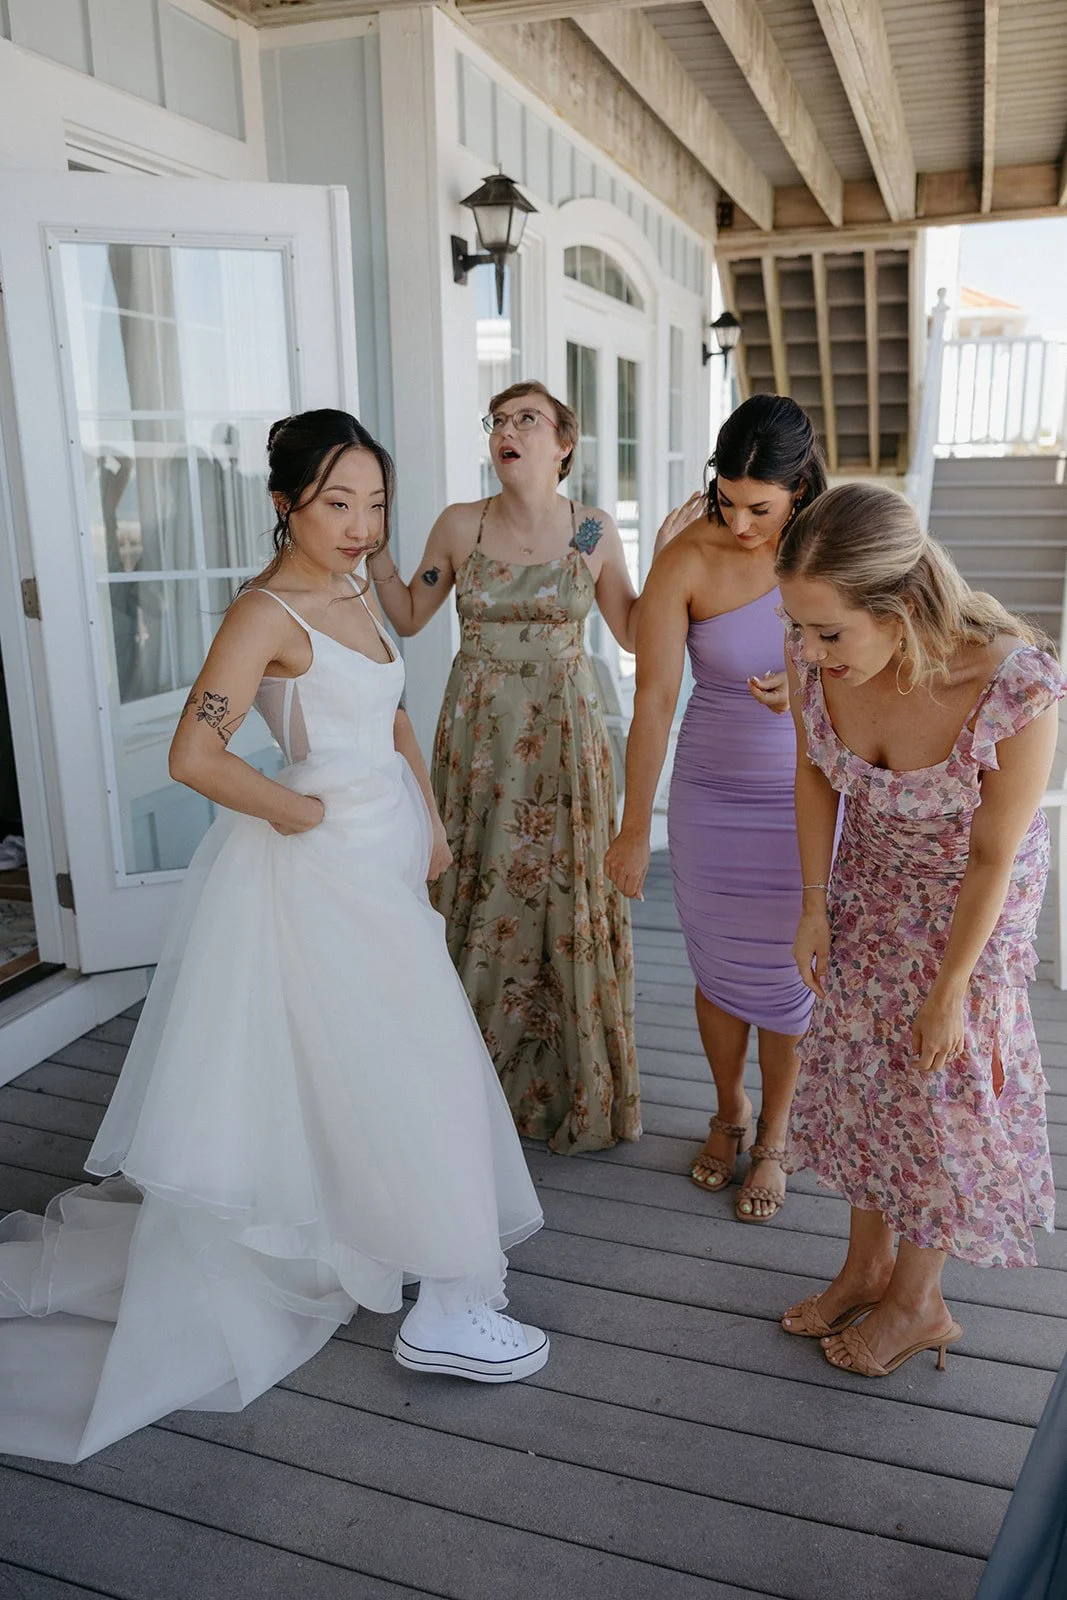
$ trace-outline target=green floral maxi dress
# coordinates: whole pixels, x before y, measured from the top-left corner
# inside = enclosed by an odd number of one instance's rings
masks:
[[[433,753],[433,787],[455,862],[431,889],[433,902],[446,919],[448,944],[522,1135],[544,1140],[558,1153],[598,1149],[641,1135],[639,1085],[633,1029],[633,955],[628,902],[603,876],[603,858],[616,829],[616,787],[594,673],[583,648],[583,625],[594,598],[594,580],[578,547],[556,562],[515,566],[488,558],[480,547],[480,542],[456,576],[462,640],[447,685]]]

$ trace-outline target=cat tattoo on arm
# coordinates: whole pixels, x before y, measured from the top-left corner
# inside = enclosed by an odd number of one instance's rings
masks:
[[[218,736],[225,747],[244,720],[244,715],[228,718],[229,700],[227,696],[205,690],[199,698],[199,703],[195,692],[191,693],[183,709],[182,716],[190,711],[194,712],[196,721],[206,723]]]

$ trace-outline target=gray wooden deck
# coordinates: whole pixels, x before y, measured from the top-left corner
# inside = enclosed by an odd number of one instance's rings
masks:
[[[68,1600],[87,1594],[139,1600],[372,1600],[413,1595],[530,1600],[715,1600],[728,1596],[826,1600],[970,1600],[1067,1341],[1067,1232],[1040,1242],[1041,1268],[1018,1274],[949,1268],[947,1289],[967,1332],[943,1375],[923,1356],[877,1384],[831,1370],[813,1342],[790,1340],[775,1325],[784,1308],[837,1270],[846,1209],[801,1175],[783,1215],[767,1228],[733,1221],[733,1192],[708,1197],[684,1176],[712,1102],[664,858],[657,857],[645,903],[638,906],[639,1032],[647,1131],[641,1143],[593,1157],[556,1158],[530,1148],[547,1227],[513,1254],[512,1310],[550,1329],[554,1356],[533,1381],[501,1389],[417,1379],[397,1368],[389,1353],[395,1319],[361,1314],[314,1360],[238,1416],[180,1413],[72,1469],[14,1460],[0,1462],[0,1600]],[[100,1027],[0,1092],[0,1208],[41,1209],[79,1170],[134,1026],[129,1016]],[[1032,994],[1053,1093],[1050,1103],[1059,1185],[1067,1189],[1067,999],[1050,986],[1047,962]]]

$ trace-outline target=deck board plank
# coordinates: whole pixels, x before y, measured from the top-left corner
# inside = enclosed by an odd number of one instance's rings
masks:
[[[827,1600],[970,1600],[1067,1340],[1067,1224],[1036,1243],[1041,1267],[1029,1273],[987,1273],[950,1262],[945,1287],[967,1331],[941,1375],[924,1356],[877,1385],[829,1367],[815,1342],[788,1339],[776,1317],[835,1271],[848,1225],[846,1205],[797,1174],[783,1216],[770,1228],[741,1227],[732,1217],[736,1190],[708,1196],[686,1177],[714,1099],[692,1011],[692,984],[663,856],[654,857],[645,903],[635,905],[637,1020],[646,1132],[640,1143],[564,1160],[528,1143],[526,1154],[546,1212],[546,1228],[513,1254],[512,1311],[553,1335],[553,1360],[527,1384],[505,1390],[413,1381],[389,1355],[396,1319],[360,1314],[312,1361],[241,1414],[178,1413],[74,1468],[14,1461],[0,1467],[5,1513],[0,1600],[74,1600],[95,1595],[125,1600],[236,1600],[274,1593],[288,1600],[480,1600],[499,1593],[501,1573],[520,1574],[523,1600],[810,1600],[814,1581]],[[135,1028],[139,1005],[67,1046],[0,1091],[0,1209],[39,1209],[76,1181]],[[1050,1084],[1049,1117],[1058,1183],[1067,1189],[1067,998],[1050,983],[1051,917],[1043,914],[1033,1008]],[[753,1039],[745,1080],[759,1101]]]

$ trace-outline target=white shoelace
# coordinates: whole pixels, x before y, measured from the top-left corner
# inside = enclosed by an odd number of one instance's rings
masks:
[[[525,1339],[519,1323],[514,1319],[494,1311],[486,1303],[468,1307],[468,1316],[479,1332],[488,1336],[492,1342],[498,1342],[507,1350],[518,1350],[524,1347]]]

